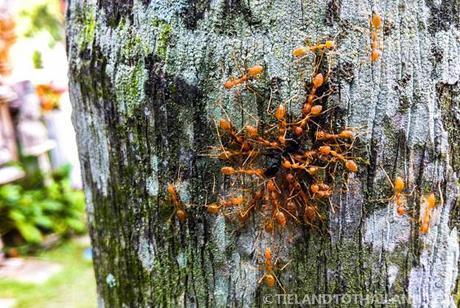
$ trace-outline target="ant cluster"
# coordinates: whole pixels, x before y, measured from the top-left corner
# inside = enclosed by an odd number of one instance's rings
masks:
[[[345,174],[358,172],[358,164],[352,154],[356,137],[353,129],[343,129],[336,133],[327,132],[318,122],[325,113],[324,105],[331,93],[328,78],[321,71],[323,55],[336,47],[333,41],[327,41],[323,44],[293,49],[293,56],[300,58],[312,53],[316,61],[311,80],[301,112],[297,115],[289,113],[285,103],[280,103],[270,112],[271,120],[263,122],[258,120],[258,125],[254,126],[247,124],[239,128],[228,118],[221,118],[218,124],[220,146],[213,147],[211,157],[218,158],[224,165],[220,171],[232,184],[232,192],[225,196],[221,196],[219,201],[207,205],[208,214],[221,214],[243,225],[250,217],[261,223],[265,232],[272,235],[283,230],[288,223],[299,224],[317,228],[325,219],[328,208],[333,206],[329,199],[335,191],[337,170],[342,170]],[[263,66],[257,65],[249,68],[241,77],[232,78],[223,84],[226,89],[243,85],[249,81],[256,81],[264,71]],[[262,279],[268,287],[273,287],[275,279],[270,247],[265,249],[265,273]]]
[[[270,121],[258,121],[256,126],[248,124],[238,127],[228,117],[220,119],[217,130],[220,145],[212,147],[208,156],[218,159],[225,165],[219,170],[231,184],[231,191],[219,197],[218,201],[206,205],[207,213],[214,215],[221,214],[233,221],[243,225],[252,217],[262,230],[273,237],[276,232],[281,233],[290,223],[318,229],[325,222],[329,209],[335,211],[330,199],[334,192],[340,192],[338,179],[346,179],[348,174],[358,172],[357,158],[352,155],[355,150],[356,132],[352,129],[342,129],[335,133],[330,132],[317,122],[326,122],[322,118],[326,113],[324,106],[332,92],[327,72],[322,73],[324,55],[335,49],[335,41],[329,40],[320,44],[295,48],[292,53],[295,58],[302,58],[313,54],[315,58],[312,76],[306,87],[306,96],[299,114],[289,113],[285,103],[280,103],[272,110],[268,112],[271,117]],[[228,79],[223,85],[226,90],[244,86],[249,89],[248,82],[256,82],[264,72],[264,68],[258,64],[249,68],[241,76]],[[398,176],[392,182],[387,175],[389,181],[393,189],[393,196],[385,200],[395,203],[397,215],[407,215],[405,187],[404,180]],[[263,266],[264,273],[258,283],[264,282],[268,287],[274,287],[276,283],[283,288],[275,274],[276,262],[272,261],[271,247],[265,247]],[[182,224],[187,218],[186,208],[173,184],[169,184],[167,189],[170,201],[174,208],[173,214]],[[382,20],[378,13],[371,16],[371,61],[375,63],[380,57],[378,38],[378,30],[381,26]],[[421,218],[420,232],[424,234],[428,232],[433,209],[436,204],[436,198],[433,193],[425,198],[427,206]],[[337,171],[342,172],[342,176],[337,176]]]

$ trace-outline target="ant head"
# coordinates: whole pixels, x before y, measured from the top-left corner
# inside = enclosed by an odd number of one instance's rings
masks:
[[[170,183],[168,183],[167,190],[170,195],[172,195],[176,194],[176,189],[174,185]]]
[[[208,213],[213,214],[218,214],[219,210],[220,210],[220,206],[216,203],[212,203],[207,206],[207,209]]]

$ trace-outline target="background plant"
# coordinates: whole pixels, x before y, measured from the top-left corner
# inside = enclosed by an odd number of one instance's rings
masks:
[[[0,187],[0,233],[5,240],[7,244],[16,245],[22,242],[31,243],[39,243],[43,240],[43,236],[47,234],[54,233],[63,236],[75,233],[81,233],[85,232],[84,214],[84,198],[83,193],[72,188],[69,176],[70,174],[70,167],[66,166],[59,169],[52,174],[53,181],[49,186],[35,187],[31,188],[24,184],[11,184]]]

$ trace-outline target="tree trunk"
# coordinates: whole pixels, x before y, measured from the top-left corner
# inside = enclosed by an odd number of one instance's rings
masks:
[[[371,305],[373,295],[404,301],[406,295],[415,307],[455,306],[459,248],[457,235],[458,217],[458,173],[460,169],[460,1],[379,1],[372,7],[368,1],[327,0],[299,1],[242,0],[158,1],[139,0],[117,1],[71,0],[68,9],[67,42],[70,71],[70,90],[86,195],[88,218],[94,250],[94,261],[100,307],[203,306],[256,306],[265,304],[312,303],[305,295],[342,294],[361,296],[361,302],[345,297],[333,304]],[[362,155],[369,163],[348,179],[348,191],[335,194],[331,201],[339,210],[329,213],[327,232],[316,232],[303,226],[291,226],[272,241],[254,220],[241,229],[222,217],[207,214],[203,205],[228,189],[219,174],[220,162],[201,155],[210,146],[218,144],[214,122],[223,115],[221,105],[236,123],[245,122],[240,106],[256,117],[264,117],[269,99],[249,100],[223,88],[222,83],[231,76],[239,75],[243,67],[259,63],[267,69],[260,81],[275,102],[284,101],[296,94],[305,92],[298,63],[292,57],[293,48],[303,44],[306,37],[312,43],[334,38],[337,46],[330,76],[336,87],[329,106],[333,108],[335,126],[360,128],[359,143],[366,145]],[[277,275],[290,297],[272,296],[284,293],[277,287],[271,289],[257,282],[264,273],[257,267],[263,248],[270,240],[282,262],[290,264]],[[413,215],[396,216],[393,202],[376,202],[393,194],[382,167],[393,177],[399,174],[405,178],[408,189],[417,188],[409,200]],[[166,188],[168,182],[177,182],[183,201],[190,205],[187,222],[167,221]],[[425,236],[418,231],[423,202],[421,195],[431,191],[444,201],[435,209],[430,230]],[[383,28],[380,32],[382,56],[375,64],[370,62],[370,17],[374,10],[383,17]],[[292,100],[291,109],[299,108],[303,101]]]

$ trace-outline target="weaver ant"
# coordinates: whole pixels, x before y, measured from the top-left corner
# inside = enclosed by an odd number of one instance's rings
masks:
[[[264,272],[263,276],[259,279],[258,284],[264,282],[269,288],[273,288],[277,282],[285,294],[286,292],[284,288],[277,277],[274,270],[276,266],[277,261],[273,262],[272,259],[272,255],[271,250],[268,246],[265,250],[264,255],[264,259],[263,266]],[[289,263],[288,263],[283,266],[283,267],[279,269],[281,271],[285,269]]]
[[[224,83],[224,87],[227,89],[230,89],[247,81],[251,78],[255,78],[263,72],[263,67],[259,65],[255,65],[255,66],[250,67],[244,75],[239,78],[229,80]]]
[[[379,49],[378,32],[378,31],[382,24],[382,20],[381,16],[374,12],[371,18],[371,60],[372,62],[376,62],[380,57],[381,53]]]
[[[167,189],[169,196],[170,200],[174,207],[174,211],[172,215],[176,214],[176,216],[180,222],[184,222],[187,218],[187,213],[186,213],[184,205],[180,198],[179,194],[177,192],[176,188],[173,184],[169,183],[167,187]]]
[[[293,50],[292,54],[296,57],[302,57],[309,53],[310,52],[314,52],[320,50],[327,49],[331,49],[335,48],[335,42],[331,40],[327,40],[323,45],[323,43],[311,46],[303,47],[298,47]]]
[[[390,178],[384,169],[382,168],[387,179],[393,189],[393,196],[387,199],[387,200],[395,202],[397,214],[401,216],[407,214],[406,205],[407,202],[405,197],[406,196],[403,192],[405,188],[405,183],[402,177],[398,176],[395,177],[394,182],[392,182]],[[410,195],[413,193],[411,192],[412,193],[406,195]]]
[[[424,234],[428,233],[430,227],[430,223],[432,215],[432,211],[435,209],[436,205],[436,197],[434,193],[430,193],[429,195],[424,197],[426,205],[424,214],[422,219],[421,220],[422,222],[420,227],[420,231],[423,235]]]
[[[255,117],[256,125],[243,123],[242,130],[237,129],[228,118],[219,120],[217,131],[220,143],[219,152],[209,156],[221,159],[226,164],[220,169],[221,174],[228,176],[242,176],[238,180],[242,190],[251,190],[247,186],[253,187],[257,186],[261,187],[249,202],[231,202],[231,198],[207,205],[207,211],[212,214],[217,214],[222,211],[224,215],[228,213],[235,215],[239,221],[244,222],[253,214],[260,213],[264,219],[263,228],[268,232],[272,233],[277,225],[282,230],[291,221],[290,216],[293,222],[311,224],[322,217],[318,204],[321,204],[333,194],[334,181],[324,182],[326,172],[332,175],[326,179],[333,179],[335,170],[330,170],[338,165],[334,162],[342,163],[346,172],[357,172],[359,165],[349,156],[354,147],[345,142],[356,139],[352,130],[345,129],[335,134],[329,133],[312,120],[324,114],[322,102],[332,93],[327,79],[321,69],[323,57],[315,57],[315,64],[311,79],[311,85],[303,102],[302,111],[297,115],[291,114],[288,109],[290,100],[279,102],[273,110],[269,120],[260,122]],[[326,49],[333,49],[335,44],[332,40],[325,43],[309,47],[308,51],[316,55],[324,53]],[[243,77],[229,81],[228,88],[241,83],[263,71],[260,69],[253,71],[249,70]],[[312,122],[319,127],[318,131],[311,131],[309,126]],[[260,209],[256,207],[263,199],[263,205]],[[268,218],[265,212],[269,212]]]

